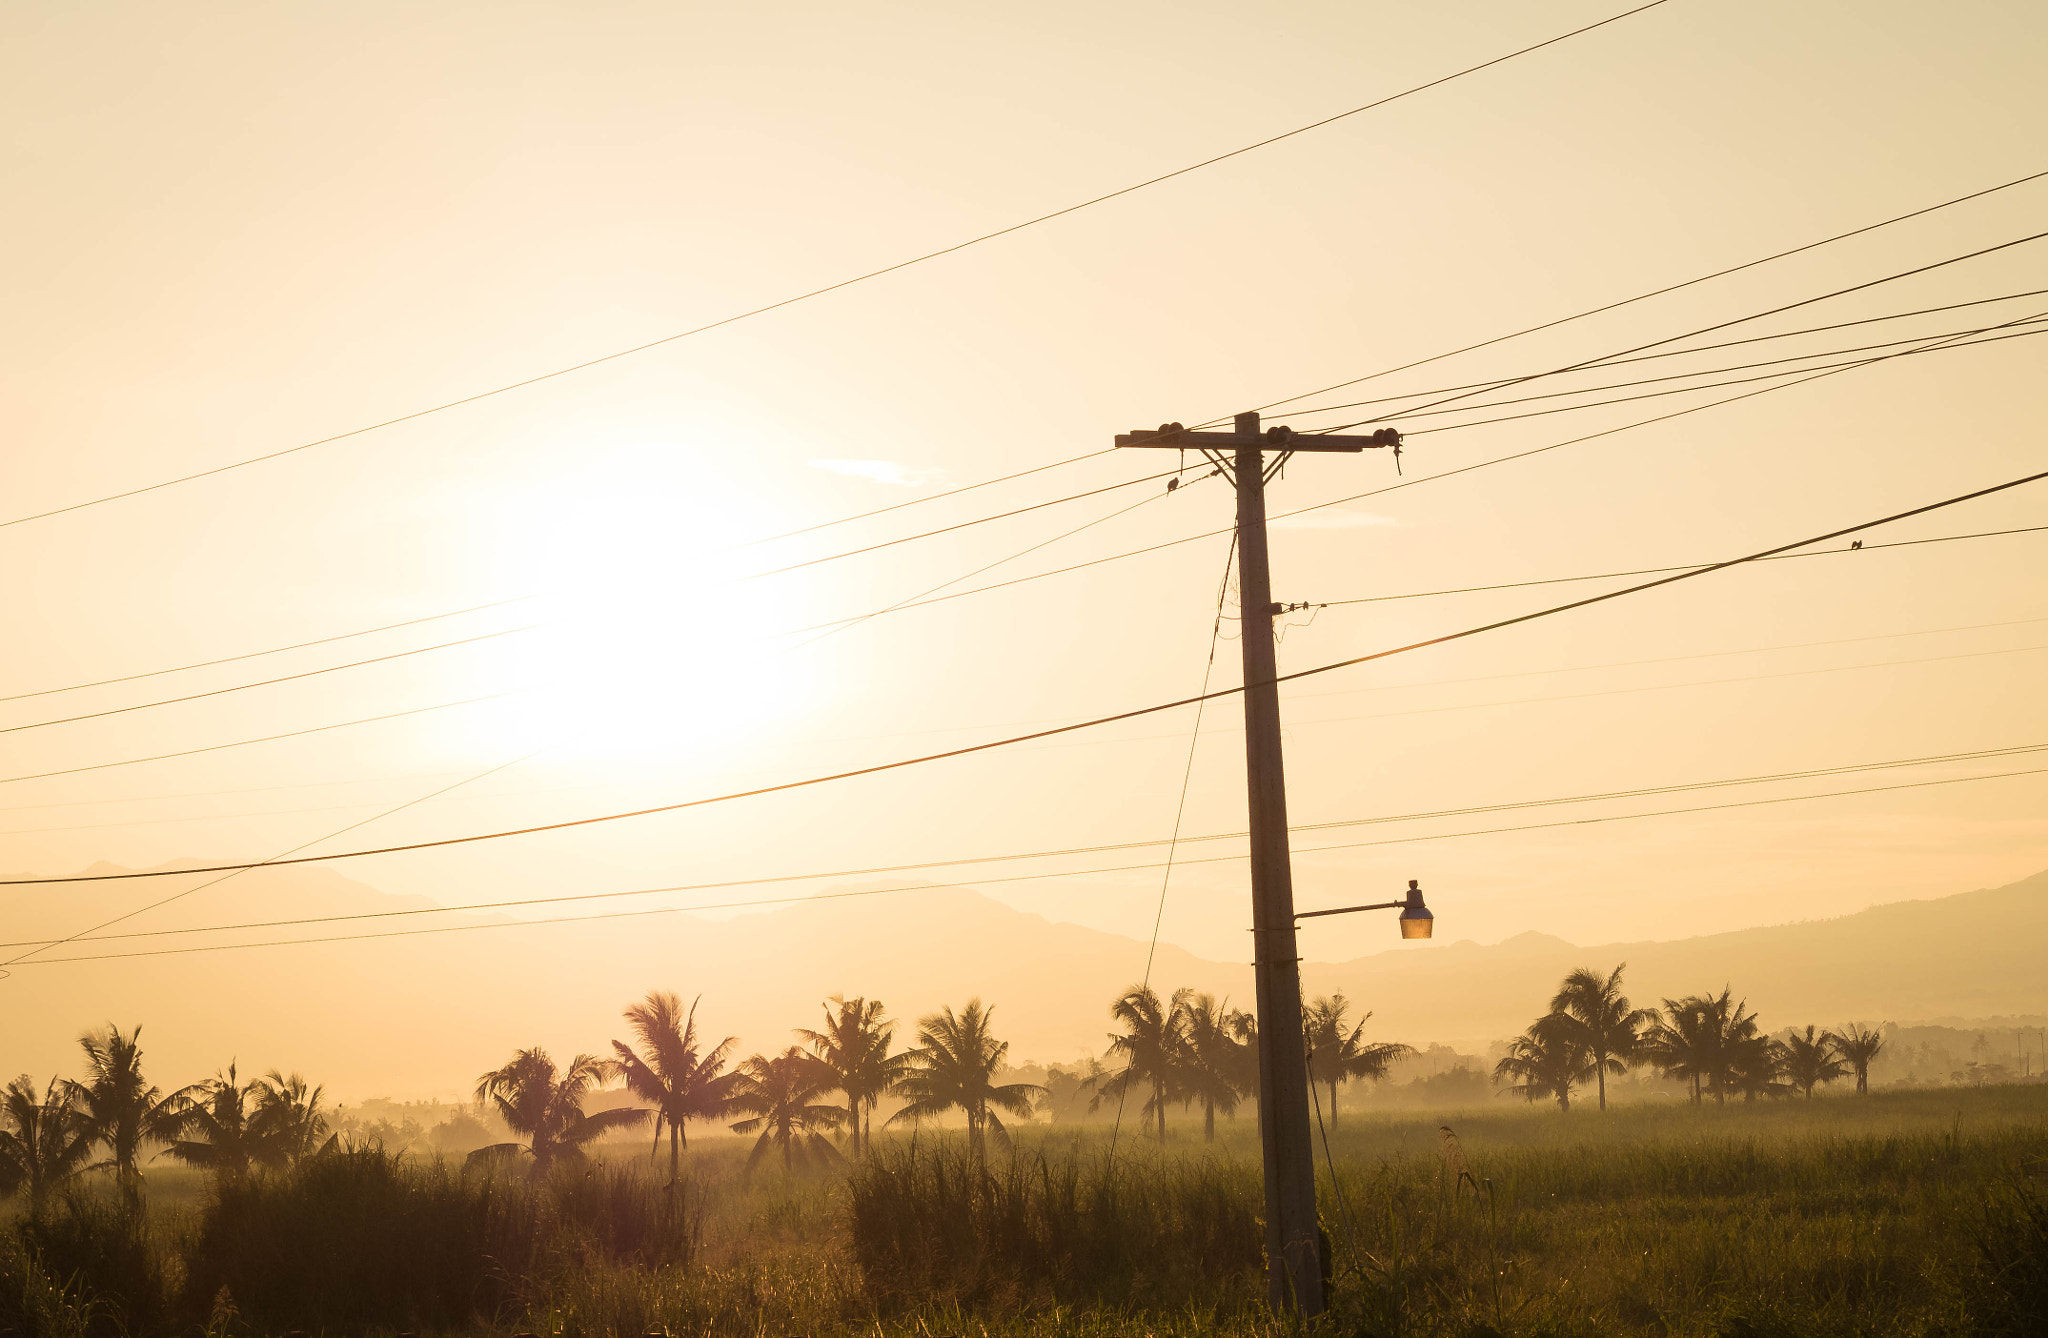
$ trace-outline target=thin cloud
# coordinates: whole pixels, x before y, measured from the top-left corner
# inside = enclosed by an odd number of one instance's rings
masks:
[[[944,470],[913,467],[887,460],[835,459],[815,459],[808,462],[811,467],[846,476],[862,478],[894,486],[915,488],[944,479]]]
[[[1301,530],[1341,530],[1397,526],[1401,523],[1394,517],[1376,513],[1348,511],[1320,511],[1277,519],[1271,523],[1271,528]]]

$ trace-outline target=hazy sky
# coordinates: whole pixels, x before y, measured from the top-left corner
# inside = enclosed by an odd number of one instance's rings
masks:
[[[749,581],[749,574],[1171,468],[1171,455],[1129,452],[771,545],[743,542],[1099,449],[1130,427],[1213,418],[1562,316],[2048,168],[2047,10],[2032,3],[1669,3],[1618,25],[1129,197],[810,302],[511,393],[148,495],[0,529],[1,696],[236,655],[541,592],[546,598],[214,668],[0,703],[4,726],[112,709],[539,623],[539,630],[215,698],[0,735],[0,776],[32,776],[514,692],[503,699],[168,760],[0,784],[0,869],[269,857],[505,762],[533,758],[334,840],[336,850],[548,821],[796,778],[1188,695],[1200,687],[1227,541],[1220,537],[869,621],[811,643],[791,630],[888,606],[1149,497],[1143,506],[961,582],[964,589],[1220,528],[1231,516],[1224,486],[1146,484],[881,552]],[[1454,5],[14,5],[0,19],[6,268],[0,519],[44,511],[366,426],[689,328],[1043,213],[1399,90],[1626,7],[1492,2]],[[1292,814],[1300,824],[1414,813],[2048,742],[2048,533],[1773,563],[1298,684],[1285,703]],[[1305,516],[1274,530],[1275,598],[1325,601],[1717,560],[2043,468],[2041,345],[2025,339],[1898,361]],[[1492,941],[1532,928],[1583,943],[1695,934],[2006,882],[2048,865],[2047,779],[2022,778],[1299,856],[1303,906],[1386,896],[1420,877],[1448,936]],[[1186,710],[1016,750],[652,819],[347,865],[349,878],[449,902],[701,882],[1151,839],[1171,831],[1194,717]],[[2048,216],[2047,180],[1612,314],[1316,399],[1310,406],[1547,370],[2028,235]],[[1409,481],[1712,399],[1714,392],[1412,436],[1400,478],[1384,454],[1296,460],[1270,494],[1276,512]],[[1598,591],[1610,582],[1333,607],[1284,635],[1282,669],[1302,668]],[[1300,846],[1371,841],[2048,766],[2033,757],[1303,834]],[[2048,287],[2045,241],[1728,331],[1733,339]],[[1158,904],[1157,869],[986,886],[1011,904],[1142,937]],[[1224,961],[1247,952],[1242,865],[1208,862],[1175,873],[1162,937]],[[1183,830],[1242,827],[1242,742],[1234,700],[1205,714]],[[2048,484],[1873,533],[1868,542],[2048,524]],[[1801,352],[1958,330],[2048,312],[2048,296],[1813,336]],[[1383,947],[1388,922],[1321,923],[1304,950],[1331,959]],[[212,923],[204,892],[135,924]],[[1085,870],[1157,860],[1144,852],[1002,868]],[[1780,356],[1762,343],[1678,364],[1701,369]],[[65,967],[83,1000],[107,966]],[[1235,683],[1237,643],[1223,640],[1216,684]]]

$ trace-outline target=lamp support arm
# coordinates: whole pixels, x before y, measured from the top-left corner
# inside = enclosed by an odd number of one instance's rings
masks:
[[[1404,901],[1385,902],[1296,913],[1294,918],[1299,919],[1384,909],[1401,909],[1408,904]]]

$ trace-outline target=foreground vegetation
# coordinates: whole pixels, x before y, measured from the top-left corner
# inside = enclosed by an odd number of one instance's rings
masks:
[[[623,1013],[634,1039],[560,1063],[533,1047],[476,1079],[472,1140],[445,1158],[333,1128],[320,1088],[276,1071],[245,1082],[234,1068],[168,1094],[146,1081],[137,1031],[85,1035],[82,1079],[16,1080],[0,1096],[0,1186],[16,1216],[0,1224],[0,1335],[109,1338],[315,1334],[655,1335],[1278,1332],[1265,1310],[1255,1022],[1208,996],[1135,987],[1114,1000],[1108,1057],[1070,1080],[1091,1109],[1116,1110],[1108,1128],[1038,1123],[1052,1092],[1015,1078],[981,1001],[923,1016],[905,1050],[879,1002],[833,998],[802,1044],[736,1062],[674,994],[655,992]],[[1730,990],[1634,1008],[1615,971],[1577,971],[1494,1070],[1510,1101],[1419,1120],[1337,1111],[1342,1083],[1382,1078],[1410,1047],[1368,1039],[1341,994],[1304,1005],[1332,1310],[1314,1326],[1327,1335],[2048,1334],[2048,1119],[2038,1086],[1872,1094],[1864,1078],[1884,1039],[1868,1027],[1770,1037]],[[1607,1077],[1652,1069],[1684,1097],[1608,1107]],[[596,1090],[617,1080],[636,1104],[586,1111]],[[1816,1089],[1854,1073],[1856,1096],[1814,1099]],[[1201,1111],[1200,1133],[1167,1115]],[[480,1115],[513,1136],[491,1143]]]
[[[235,1181],[192,1169],[148,1170],[138,1212],[110,1179],[78,1182],[37,1220],[22,1213],[0,1233],[0,1332],[50,1335],[413,1334],[1264,1333],[1258,1156],[1251,1120],[1223,1120],[1216,1141],[1110,1139],[1106,1131],[1019,1126],[1011,1148],[976,1159],[961,1131],[877,1134],[867,1159],[812,1171],[748,1164],[754,1138],[694,1139],[671,1185],[667,1152],[608,1144],[547,1176],[338,1148]],[[2039,1088],[1994,1088],[1720,1106],[1670,1102],[1562,1114],[1552,1106],[1498,1106],[1437,1121],[1352,1115],[1330,1140],[1322,1196],[1334,1271],[1332,1334],[2030,1334],[2048,1331],[2048,1124]]]

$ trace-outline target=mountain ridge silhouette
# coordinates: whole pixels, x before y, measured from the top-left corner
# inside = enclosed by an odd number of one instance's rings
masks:
[[[338,1094],[457,1095],[515,1046],[544,1044],[564,1058],[624,1035],[618,1011],[654,987],[702,997],[701,1025],[740,1036],[744,1051],[787,1045],[789,1027],[816,1025],[820,1001],[835,992],[883,999],[907,1042],[917,1015],[977,995],[990,1002],[1013,1059],[1074,1063],[1105,1045],[1108,1001],[1144,973],[1147,943],[1011,907],[964,886],[810,901],[719,920],[681,912],[517,928],[475,913],[416,915],[238,932],[239,942],[463,925],[457,932],[13,968],[0,1072],[70,1072],[80,1031],[110,1021],[141,1024],[161,1081],[189,1081],[239,1058],[244,1067],[298,1069]],[[1534,931],[1490,945],[1462,939],[1302,964],[1309,994],[1342,990],[1372,1016],[1369,1037],[1474,1048],[1520,1030],[1542,1010],[1565,971],[1629,962],[1625,985],[1637,1003],[1731,985],[1771,1027],[2043,1013],[2048,1003],[2048,870],[2002,887],[1878,905],[1846,915],[1677,939],[1580,946]],[[425,909],[426,898],[393,896],[327,868],[253,871],[110,931]],[[138,904],[136,883],[9,889],[0,904],[14,941],[67,934]],[[1186,985],[1249,1005],[1250,964],[1211,961],[1162,942],[1151,979],[1163,991]],[[49,956],[176,949],[211,939],[177,935],[68,945]]]

